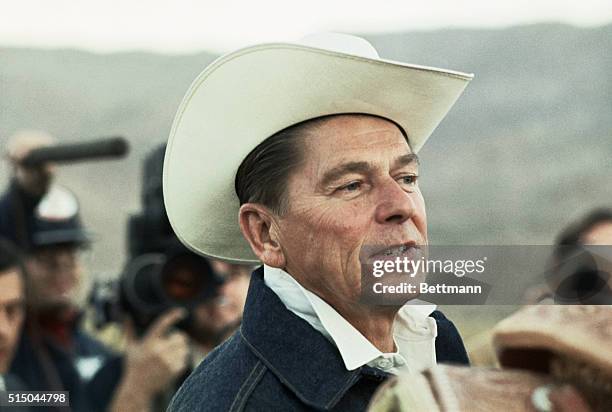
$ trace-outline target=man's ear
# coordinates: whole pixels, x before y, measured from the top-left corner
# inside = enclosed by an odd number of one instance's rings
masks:
[[[280,268],[284,268],[286,262],[284,254],[278,241],[278,233],[272,213],[265,206],[254,203],[246,203],[241,206],[239,212],[239,221],[241,230],[256,256],[265,264],[272,267]]]

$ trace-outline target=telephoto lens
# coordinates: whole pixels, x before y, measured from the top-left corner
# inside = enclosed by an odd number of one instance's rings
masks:
[[[188,316],[176,325],[181,329],[186,329],[191,322],[191,313],[194,307],[210,300],[217,296],[219,288],[223,283],[223,278],[217,275],[207,259],[192,252],[182,245],[177,243],[168,248],[164,253],[152,253],[141,255],[131,261],[124,273],[121,280],[121,303],[124,309],[132,318],[138,333],[142,334],[155,319],[164,312],[175,307],[181,307],[187,310]]]

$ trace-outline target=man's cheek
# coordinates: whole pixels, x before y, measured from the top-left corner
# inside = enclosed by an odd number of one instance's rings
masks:
[[[329,207],[319,210],[317,216],[312,217],[316,225],[316,230],[327,234],[335,239],[340,238],[349,240],[363,237],[367,231],[368,223],[368,214],[355,205],[347,204],[342,207]]]
[[[413,194],[413,201],[415,205],[415,214],[413,220],[418,230],[423,236],[425,241],[427,240],[427,219],[425,202],[420,189],[416,189],[418,190]]]
[[[358,212],[355,207],[338,208],[331,205],[327,202],[318,202],[315,207],[305,207],[292,209],[291,217],[285,220],[283,245],[292,245],[291,249],[297,249],[302,261],[310,261],[313,254],[318,260],[325,260],[328,264],[330,260],[348,263],[353,252],[358,253],[359,248],[368,230],[367,220],[363,213]]]

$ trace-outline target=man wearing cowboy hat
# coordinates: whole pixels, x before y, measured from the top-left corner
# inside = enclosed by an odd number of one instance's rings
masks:
[[[438,362],[468,363],[463,344],[453,324],[431,305],[369,306],[360,299],[362,259],[388,255],[402,256],[427,243],[427,226],[424,201],[418,186],[418,151],[454,103],[473,76],[462,73],[383,60],[366,40],[348,35],[326,34],[306,37],[298,44],[269,44],[250,47],[223,56],[207,67],[192,85],[178,111],[169,139],[164,168],[164,196],[170,221],[180,239],[194,251],[225,261],[263,263],[252,275],[241,329],[204,360],[179,391],[169,409],[173,411],[212,410],[364,410],[375,389],[389,376],[404,371],[420,371]]]

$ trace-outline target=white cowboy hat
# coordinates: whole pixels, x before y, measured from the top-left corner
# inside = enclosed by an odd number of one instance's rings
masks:
[[[189,248],[203,255],[239,263],[255,263],[259,261],[242,235],[238,223],[239,201],[234,188],[236,171],[243,160],[261,142],[275,133],[297,123],[325,115],[353,113],[372,114],[392,120],[401,126],[407,134],[413,151],[418,151],[455,102],[473,76],[465,73],[407,64],[381,59],[371,44],[358,37],[334,33],[309,36],[298,43],[264,44],[245,48],[222,56],[208,66],[194,81],[183,100],[175,117],[166,150],[163,175],[163,191],[169,220],[179,239]]]

